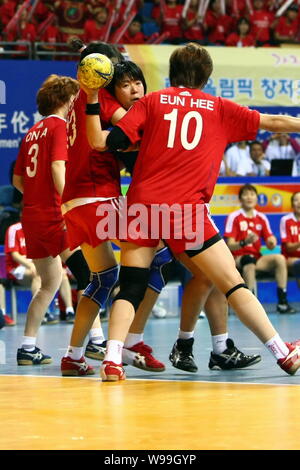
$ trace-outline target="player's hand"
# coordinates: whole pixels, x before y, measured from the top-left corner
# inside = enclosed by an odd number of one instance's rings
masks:
[[[98,95],[99,89],[93,89],[89,88],[80,81],[77,76],[77,78],[81,89],[86,93],[88,102],[98,102]]]
[[[273,236],[272,236],[267,239],[266,244],[268,248],[269,249],[271,250],[275,248],[277,244],[277,241],[275,237]]]
[[[249,229],[248,234],[245,240],[247,244],[251,244],[256,242],[259,238],[258,235],[250,230]]]

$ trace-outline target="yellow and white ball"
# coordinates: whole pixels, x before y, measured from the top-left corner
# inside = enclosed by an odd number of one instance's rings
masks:
[[[78,77],[79,81],[89,88],[94,89],[102,88],[108,85],[112,79],[114,72],[114,68],[112,63],[108,57],[102,54],[98,53],[93,53],[88,55],[82,59],[78,66]]]

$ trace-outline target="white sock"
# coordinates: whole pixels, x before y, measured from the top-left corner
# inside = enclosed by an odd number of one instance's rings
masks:
[[[218,354],[220,354],[224,352],[227,348],[226,341],[228,338],[228,332],[225,332],[227,333],[212,336],[211,339],[212,341],[213,353]]]
[[[35,349],[36,345],[36,337],[23,336],[21,346],[21,348],[25,349],[29,352],[31,352]]]
[[[108,340],[107,343],[107,347],[105,356],[104,361],[111,361],[115,363],[116,364],[121,364],[122,362],[122,356],[123,342],[116,340]]]
[[[83,355],[83,347],[74,347],[70,345],[69,345],[65,355],[65,357],[70,357],[74,360],[79,360]]]
[[[3,308],[0,308],[0,310],[2,310],[3,315],[6,315],[6,310],[3,306]]]
[[[66,310],[66,314],[70,314],[68,313],[74,314],[74,310],[73,307],[67,307]]]
[[[93,343],[94,344],[101,344],[105,339],[104,333],[103,332],[102,327],[98,327],[100,328],[92,328],[89,332],[89,341]]]
[[[183,331],[179,329],[178,336],[179,339],[185,339],[183,340],[189,339],[194,337],[194,331],[188,332]]]
[[[126,338],[125,341],[124,346],[125,348],[129,348],[143,341],[143,333],[136,334],[134,333],[128,333]]]
[[[271,353],[277,360],[280,359],[285,358],[289,353],[290,352],[288,348],[278,334],[276,334],[276,335],[266,342],[265,345],[267,348]]]

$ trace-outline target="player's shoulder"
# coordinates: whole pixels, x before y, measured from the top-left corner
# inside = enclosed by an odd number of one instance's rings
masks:
[[[240,207],[240,209],[238,209],[234,211],[229,214],[228,213],[227,219],[231,219],[233,220],[239,217],[239,218],[243,218],[244,216],[243,211]]]
[[[294,219],[294,215],[292,212],[287,214],[283,216],[282,216],[280,220],[284,223],[290,222],[294,222],[295,221]]]
[[[15,223],[9,226],[8,229],[9,232],[16,232],[20,230],[22,230],[22,226],[21,222],[16,222],[18,223]]]
[[[255,212],[255,217],[264,221],[268,221],[268,217],[264,213],[257,210]]]

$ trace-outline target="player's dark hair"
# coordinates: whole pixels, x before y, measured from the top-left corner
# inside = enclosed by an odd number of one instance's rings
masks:
[[[111,59],[114,64],[123,60],[123,55],[119,51],[115,45],[99,41],[97,42],[92,42],[85,46],[83,42],[79,38],[75,38],[70,41],[69,45],[72,50],[81,52],[80,57],[80,61],[85,57],[90,54],[95,53],[99,53],[104,55]]]
[[[240,200],[244,193],[244,192],[249,191],[251,191],[254,192],[257,196],[258,194],[257,190],[253,185],[249,184],[245,184],[240,188],[238,196]]]
[[[184,86],[190,88],[203,88],[207,82],[213,70],[213,63],[211,58],[206,49],[199,45],[194,43],[189,43],[178,48],[171,55],[169,63],[169,75],[171,86]]]
[[[106,87],[109,92],[113,95],[115,95],[115,86],[118,85],[127,78],[130,80],[141,81],[143,85],[145,94],[146,94],[147,88],[145,78],[141,69],[138,65],[131,61],[124,60],[114,65],[114,75],[112,80],[108,86]]]
[[[79,90],[79,85],[78,81],[70,77],[52,74],[44,81],[41,87],[38,91],[36,99],[37,104],[39,113],[43,116],[47,116],[54,113],[57,109],[67,103],[70,99],[72,95],[76,95]]]
[[[291,204],[293,207],[295,196],[296,198],[296,195],[300,194],[300,191],[296,191],[298,192],[294,192],[291,197]]]

